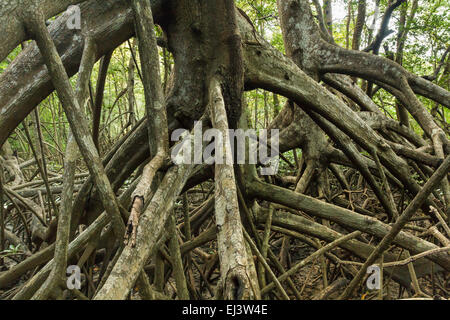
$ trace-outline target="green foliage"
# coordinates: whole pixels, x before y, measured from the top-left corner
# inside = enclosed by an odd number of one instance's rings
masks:
[[[2,73],[8,66],[17,56],[21,51],[20,45],[19,47],[15,48],[8,56],[6,59],[0,62],[0,73]]]
[[[21,250],[21,246],[20,244],[16,246],[15,246],[11,244],[8,249],[6,249],[0,252],[0,258],[3,258],[20,254],[23,254],[23,251]]]

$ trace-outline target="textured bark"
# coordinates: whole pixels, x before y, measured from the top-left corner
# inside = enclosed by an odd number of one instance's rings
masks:
[[[240,215],[237,194],[232,155],[225,104],[218,80],[213,79],[210,86],[211,118],[214,128],[218,129],[222,134],[222,141],[217,142],[216,155],[220,154],[222,158],[222,164],[215,164],[215,210],[216,224],[218,231],[218,242],[222,288],[224,298],[232,300],[253,299],[258,296],[258,288],[251,288],[251,267],[248,263],[247,253]]]
[[[315,7],[317,15],[317,19],[319,24],[321,35],[326,39],[331,42],[335,42],[334,41],[332,34],[329,30],[326,24],[324,16],[322,7],[319,1],[320,0],[313,0],[313,3]]]
[[[327,196],[327,187],[325,181],[326,169],[328,165],[330,153],[332,149],[325,134],[322,130],[312,118],[296,104],[292,104],[291,111],[293,114],[293,120],[289,126],[281,132],[281,137],[291,142],[296,141],[295,136],[303,137],[303,141],[293,146],[302,148],[302,158],[306,167],[297,184],[295,191],[301,193],[306,193],[311,181],[317,181],[311,188],[313,194],[318,193]],[[291,18],[288,23],[281,5],[279,5],[279,9],[280,23],[284,39],[286,54],[291,58],[298,63],[307,57],[298,51],[297,45],[299,40],[298,36],[299,32],[292,32],[292,27],[291,22],[296,20]],[[331,20],[332,22],[332,2],[329,1],[324,4],[325,19],[327,23],[327,33],[332,36]],[[309,70],[305,64],[305,69],[310,77],[317,79],[317,74],[313,69]],[[290,129],[290,135],[285,138],[285,132]],[[300,173],[302,168],[298,168]],[[285,108],[282,113],[287,109]]]
[[[397,36],[397,49],[395,55],[395,60],[398,64],[402,65],[403,61],[403,54],[404,48],[411,24],[413,20],[418,7],[418,0],[413,0],[410,14],[407,19],[408,4],[402,6],[400,15],[399,26],[399,30]],[[407,111],[405,107],[399,103],[397,103],[396,106],[398,117],[399,122],[408,127],[410,126],[409,121],[409,116]]]
[[[149,135],[149,145],[150,153],[153,158],[145,167],[139,183],[133,195],[134,200],[125,235],[125,244],[135,245],[137,228],[139,222],[139,218],[148,195],[150,187],[157,172],[163,164],[168,152],[169,144],[167,118],[163,94],[160,77],[159,62],[159,57],[151,7],[149,3],[137,0],[132,2],[132,6],[135,17],[135,21],[142,66],[144,91],[146,104],[146,110]]]
[[[247,84],[251,87],[261,87],[285,96],[291,99],[304,109],[311,117],[315,112],[330,122],[347,135],[356,143],[371,153],[376,151],[382,163],[393,175],[397,177],[412,194],[416,194],[420,189],[419,185],[411,178],[405,161],[396,155],[386,142],[369,127],[355,112],[329,92],[324,91],[322,87],[300,70],[294,63],[269,46],[264,44],[264,40],[260,38],[255,39],[253,33],[244,31],[245,26],[241,25],[242,34],[251,37],[246,39],[245,54]],[[299,83],[308,83],[307,88],[295,86]]]
[[[333,30],[332,26],[333,16],[332,5],[332,0],[324,0],[323,4],[324,18],[327,28],[329,33],[332,34],[332,30]]]
[[[19,0],[15,1],[3,1],[0,7],[0,23],[4,28],[0,36],[0,41],[2,45],[0,49],[0,61],[4,60],[12,50],[26,40],[30,39],[30,36],[24,27],[22,17],[27,14],[28,8],[33,7],[43,12],[44,19],[47,19],[56,15],[66,10],[69,5],[73,5],[86,1],[84,0],[64,0],[58,1],[46,0],[42,1],[32,0]]]
[[[0,77],[0,143],[4,141],[29,112],[53,90],[55,84],[91,173],[79,192],[72,210],[66,208],[71,188],[65,183],[63,190],[63,214],[59,222],[57,243],[31,257],[0,277],[0,286],[15,279],[27,271],[49,260],[56,246],[55,262],[48,264],[22,288],[16,298],[30,298],[46,279],[52,268],[60,275],[66,257],[87,247],[83,259],[96,249],[105,247],[94,233],[82,234],[83,242],[73,242],[67,247],[69,226],[73,235],[80,222],[91,224],[89,233],[110,221],[102,212],[104,207],[113,219],[115,235],[110,230],[101,237],[113,242],[124,229],[121,214],[114,194],[141,164],[151,159],[140,179],[143,166],[138,170],[133,188],[141,178],[137,191],[127,190],[127,206],[135,199],[130,220],[132,239],[136,236],[136,248],[127,247],[111,261],[109,255],[104,261],[106,271],[95,299],[124,299],[137,281],[143,298],[166,298],[154,292],[143,270],[157,243],[179,193],[215,175],[215,194],[186,221],[194,234],[211,215],[214,202],[217,228],[211,228],[177,249],[176,228],[171,227],[171,258],[163,251],[164,259],[175,261],[178,297],[189,297],[180,255],[215,238],[216,231],[218,240],[223,297],[229,299],[259,298],[260,293],[250,250],[244,239],[236,191],[235,171],[232,165],[227,129],[236,127],[241,114],[243,89],[263,88],[291,99],[269,127],[281,129],[280,152],[301,148],[305,169],[300,168],[295,192],[250,179],[244,173],[242,183],[247,189],[245,203],[252,197],[283,204],[324,220],[324,225],[313,225],[295,216],[274,215],[273,224],[265,220],[266,233],[271,229],[293,237],[300,236],[293,230],[330,242],[343,236],[325,226],[325,220],[381,238],[388,235],[396,246],[421,254],[439,247],[404,231],[392,236],[397,231],[381,221],[304,195],[309,193],[328,200],[326,171],[330,168],[346,191],[350,190],[349,183],[335,162],[355,169],[366,181],[391,219],[397,216],[389,183],[421,198],[424,212],[438,202],[410,176],[412,167],[426,181],[449,153],[447,137],[415,95],[419,94],[448,106],[449,92],[426,80],[411,74],[393,61],[336,46],[330,33],[325,34],[313,21],[309,0],[278,0],[287,58],[260,37],[243,12],[235,9],[233,1],[134,1],[109,0],[103,1],[92,0],[82,4],[83,28],[81,32],[65,29],[68,13],[64,13],[51,24],[49,35],[43,21],[48,14],[76,1],[61,1],[61,5],[48,3],[49,8],[44,10],[38,2],[19,0],[19,4],[30,4],[28,11],[8,6],[28,26],[22,35],[22,24],[11,23],[10,29],[18,33],[15,37],[3,36],[7,48],[20,38],[36,37],[43,54],[31,43]],[[142,65],[147,116],[100,161],[82,114],[87,99],[75,97],[67,79],[80,68],[79,76],[85,79],[87,72],[80,67],[80,59],[89,35],[93,49],[89,65],[134,35],[135,21]],[[173,129],[181,127],[191,128],[194,122],[209,113],[214,126],[222,131],[226,144],[223,150],[229,161],[224,164],[216,164],[214,174],[211,166],[173,166],[165,159],[168,149],[168,135]],[[391,92],[416,119],[432,143],[395,121],[387,119],[367,94],[354,84],[349,76],[361,77]],[[175,65],[167,97],[162,95],[153,20],[161,26],[167,38],[167,49],[173,54]],[[267,248],[267,233],[262,243],[253,229],[254,244],[249,236],[247,240],[273,282],[264,292],[276,285],[283,298],[288,296],[265,261],[269,258],[282,275],[285,271]],[[438,252],[415,264],[418,276],[429,273],[431,262],[439,264],[438,271],[450,269],[449,254]],[[341,246],[365,260],[375,248],[350,239]],[[332,201],[360,213],[375,216],[376,209],[365,209],[340,198]],[[158,170],[167,172],[157,192],[148,192]],[[167,263],[160,259],[157,267],[159,290],[165,285],[164,273]],[[407,287],[410,279],[405,267],[393,278]],[[443,173],[442,191],[448,203],[450,195],[447,178]],[[34,298],[44,297],[49,287],[47,282]],[[8,195],[19,200],[20,194],[6,190]],[[385,261],[397,261],[396,257],[386,253]],[[24,199],[36,217],[40,215],[31,204]],[[374,46],[383,38],[384,31],[375,39]],[[68,169],[66,182],[73,179]],[[0,22],[5,11],[0,6]],[[139,213],[144,211],[138,229]],[[444,244],[445,239],[435,232]],[[0,48],[0,57],[6,52]]]
[[[298,215],[278,211],[273,217],[273,230],[282,233],[287,231],[285,229],[295,231],[288,234],[294,237],[301,235],[307,235],[329,242],[334,241],[343,236],[342,234],[328,227]],[[354,239],[345,243],[340,246],[362,259],[366,259],[374,250],[373,246]],[[411,287],[411,280],[407,266],[402,267],[386,268],[383,271],[388,275],[392,274],[394,280],[407,288]],[[432,272],[432,268],[433,262],[427,260],[423,261],[418,261],[413,264],[418,277],[422,277]],[[268,210],[263,208],[258,208],[257,222],[262,223],[266,221]],[[396,261],[398,260],[397,254],[385,253],[384,257],[385,262]],[[435,272],[444,270],[439,266],[434,264]],[[282,229],[276,229],[280,226]]]
[[[107,212],[111,217],[116,235],[123,234],[124,227],[117,201],[105,172],[96,148],[94,144],[91,136],[88,132],[88,126],[86,120],[81,113],[82,111],[71,86],[60,57],[53,42],[45,24],[42,14],[38,10],[33,18],[26,22],[26,25],[35,38],[46,65],[52,77],[52,82],[54,83],[67,116],[75,138],[87,165],[96,183],[103,204]]]
[[[126,246],[121,254],[110,275],[103,286],[93,298],[97,300],[118,299],[122,300],[126,298],[129,292],[135,283],[162,232],[168,217],[172,211],[174,202],[189,176],[192,169],[192,165],[182,165],[172,167],[166,174],[157,191],[146,209],[140,218],[135,247]]]
[[[247,182],[247,187],[252,196],[280,204],[303,211],[314,216],[329,220],[355,230],[359,230],[373,235],[380,238],[384,237],[390,231],[390,227],[377,219],[361,215],[346,209],[322,202],[316,199],[286,190],[279,187],[270,185],[257,180]],[[438,248],[433,244],[411,235],[404,232],[400,232],[395,239],[394,243],[414,253],[419,253]],[[429,257],[429,259],[435,262],[447,270],[450,270],[450,257],[445,253]]]
[[[48,297],[59,298],[55,293],[60,292],[64,284],[64,279],[66,275],[67,258],[69,245],[73,198],[76,161],[80,156],[78,147],[71,130],[69,134],[64,161],[64,178],[60,209],[58,217],[58,223],[54,257],[55,266],[50,273],[47,279],[33,297],[33,299],[40,300],[46,300]],[[80,67],[76,91],[77,99],[83,110],[88,101],[88,88],[91,74],[95,61],[95,51],[93,47],[93,43],[90,38],[87,38]]]
[[[101,58],[97,82],[95,95],[95,99],[92,104],[93,122],[92,131],[92,135],[94,143],[99,153],[100,153],[99,142],[99,133],[101,116],[101,112],[103,104],[104,91],[108,69],[112,55],[112,51],[107,53],[107,54]]]
[[[83,50],[84,40],[88,30],[90,36],[97,46],[96,60],[125,41],[133,34],[131,9],[121,1],[90,1],[81,5],[81,11],[83,23],[81,31],[74,31],[66,28],[66,23],[70,14],[64,13],[53,22],[49,29],[55,44],[62,58],[68,75],[72,76],[78,71]],[[0,98],[0,145],[4,142],[15,127],[44,99],[54,90],[48,71],[43,63],[42,57],[36,45],[32,43],[25,48],[8,68],[2,73],[0,83],[2,88]],[[25,90],[18,90],[21,88],[28,88]]]
[[[241,33],[242,31],[246,33],[247,32],[249,32],[244,29],[248,28],[250,27],[245,27],[245,25],[243,29],[242,25],[243,26],[242,22],[240,25],[241,25]],[[8,121],[8,125],[10,123],[12,123]],[[12,119],[7,119],[10,120]]]
[[[64,181],[61,200],[61,204],[58,217],[57,235],[55,243],[55,247],[54,260],[55,266],[51,271],[47,279],[33,297],[33,299],[42,300],[48,299],[50,297],[57,298],[65,279],[67,262],[68,250],[70,234],[71,218],[72,206],[75,169],[75,164],[79,155],[77,145],[72,134],[70,133],[68,142],[66,147]]]
[[[80,235],[76,239],[70,243],[67,253],[68,257],[72,257],[77,254],[81,252],[85,247],[93,238],[97,236],[100,231],[108,224],[108,215],[104,213]],[[54,266],[54,260],[47,261],[52,257],[45,257],[43,254],[40,258],[42,263],[48,261],[45,266],[24,285],[18,293],[14,296],[14,300],[23,300],[30,299],[34,293],[38,290]],[[5,273],[5,278],[7,276]]]
[[[288,4],[278,1],[281,26],[285,40],[284,41],[287,53],[297,65],[303,69],[308,69],[304,63],[314,59],[314,51],[309,51],[309,49],[302,47],[302,35],[296,25],[306,13],[299,13],[297,6],[292,3]],[[384,192],[364,164],[362,158],[356,148],[352,147],[352,142],[334,126],[318,115],[314,113],[310,113],[316,123],[318,123],[336,142],[340,143],[341,147],[349,158],[354,162],[376,194],[389,216],[393,217],[397,215],[395,207],[389,201]],[[328,79],[335,84],[336,87],[342,88],[347,92],[353,92],[355,97],[363,97],[358,100],[371,101],[368,97],[355,86],[351,87],[349,79],[339,76],[330,76],[329,74]],[[312,177],[313,164],[306,161],[307,167],[305,173],[300,180],[296,190],[304,193],[307,183]],[[317,148],[316,141],[325,140],[325,136],[323,132],[320,134],[316,133],[312,139],[314,148]],[[309,75],[316,80],[320,78],[320,73],[311,69]],[[371,110],[377,110],[377,107],[367,102],[367,107]],[[316,131],[321,129],[316,125]],[[323,139],[316,139],[321,136]],[[303,9],[307,12],[307,7]],[[319,152],[319,154],[324,154],[324,152]],[[308,157],[309,152],[305,153]]]
[[[14,155],[10,145],[7,140],[0,150],[0,163],[3,168],[8,172],[7,179],[5,179],[5,183],[10,182],[12,179],[11,186],[19,185],[25,180],[17,159]]]
[[[352,42],[352,49],[355,50],[359,50],[362,32],[364,27],[366,16],[366,0],[358,0],[357,18],[354,30]]]
[[[368,267],[374,263],[388,248],[392,241],[393,243],[405,225],[411,218],[428,196],[439,184],[442,179],[447,176],[450,169],[450,156],[448,156],[439,168],[427,182],[422,189],[412,201],[382,240],[364,263],[364,264],[346,289],[341,295],[340,299],[347,299],[359,284],[366,273]],[[447,271],[449,270],[447,266]]]
[[[169,249],[174,262],[173,271],[175,279],[177,290],[177,294],[180,300],[189,300],[189,293],[183,266],[179,242],[178,241],[178,234],[173,213],[168,219],[168,229],[171,234],[171,237],[169,241]]]
[[[133,16],[130,4],[121,0],[93,0],[80,5],[83,24],[81,31],[71,30],[65,27],[70,15],[66,12],[51,23],[49,30],[62,59],[69,77],[74,75],[78,70],[83,50],[84,39],[88,33],[96,45],[96,60],[100,58],[134,35]],[[0,84],[2,88],[0,98],[0,146],[12,131],[25,117],[32,110],[54,90],[48,71],[43,64],[41,55],[36,45],[32,43],[27,47],[1,75]],[[151,0],[152,10],[155,15],[155,20],[162,19],[160,15],[162,0]],[[28,90],[17,90],[25,86]],[[13,30],[18,34],[17,28]]]

